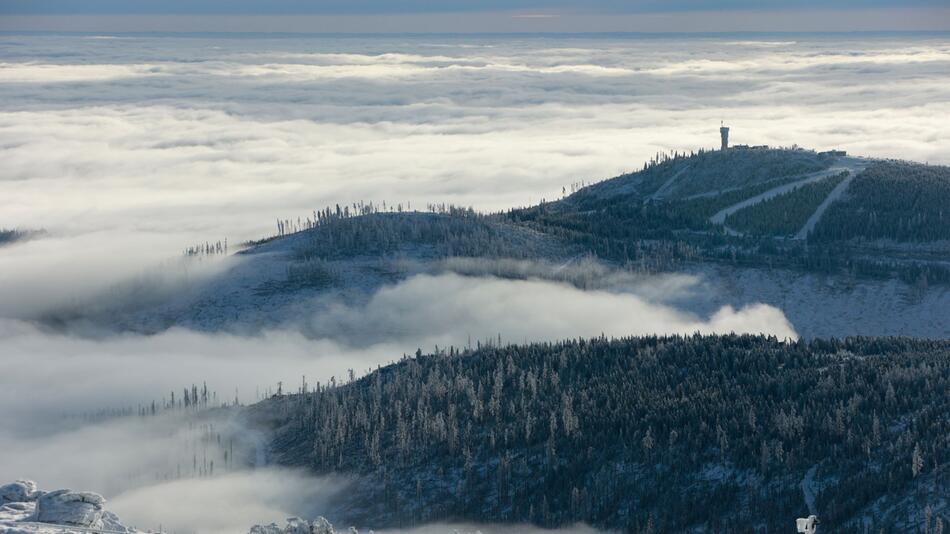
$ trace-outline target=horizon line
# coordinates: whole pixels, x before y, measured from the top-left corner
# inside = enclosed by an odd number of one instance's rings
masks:
[[[163,35],[276,35],[299,36],[352,36],[356,37],[377,36],[562,36],[715,36],[742,35],[905,35],[950,35],[950,29],[937,30],[933,29],[911,30],[904,29],[894,30],[883,29],[879,30],[732,30],[710,31],[546,31],[461,31],[439,32],[389,31],[336,32],[332,31],[249,31],[221,29],[195,30],[132,30],[110,31],[82,30],[21,30],[0,28],[0,35]]]

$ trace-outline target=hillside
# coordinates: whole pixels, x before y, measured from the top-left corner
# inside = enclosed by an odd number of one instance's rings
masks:
[[[813,240],[827,242],[853,239],[874,240],[889,240],[897,242],[929,242],[950,240],[950,168],[889,161],[882,161],[872,165],[848,188],[845,197],[830,208],[814,231]]]
[[[938,338],[950,336],[950,318],[938,312],[950,306],[950,240],[945,239],[943,224],[950,172],[947,168],[855,158],[796,149],[740,148],[658,159],[643,170],[588,186],[559,201],[493,215],[436,205],[428,212],[387,211],[362,203],[318,211],[304,221],[281,221],[278,234],[249,244],[238,253],[217,261],[215,274],[206,279],[192,276],[188,288],[169,295],[150,295],[148,287],[118,287],[109,300],[118,303],[105,309],[85,304],[40,319],[56,324],[90,319],[116,329],[155,332],[176,326],[207,330],[257,331],[278,326],[312,327],[307,318],[338,301],[364,306],[378,290],[424,274],[458,273],[468,276],[537,278],[623,293],[630,289],[595,280],[615,274],[645,280],[657,273],[685,273],[696,278],[694,294],[676,298],[679,306],[702,315],[727,305],[735,308],[761,301],[784,310],[801,336],[908,335]],[[203,249],[190,248],[182,263],[204,262]],[[583,274],[578,262],[581,257],[598,267]],[[499,260],[522,262],[517,268],[498,267]]]
[[[825,170],[836,163],[837,157],[801,150],[734,148],[726,151],[703,151],[689,155],[675,154],[671,157],[659,157],[645,164],[642,171],[624,175],[592,185],[572,195],[564,202],[581,208],[597,200],[620,201],[633,199],[650,200],[681,200],[736,191],[763,184],[780,185],[796,178]]]
[[[950,342],[890,338],[857,338],[784,344],[769,338],[744,336],[694,337],[577,340],[415,356],[345,385],[271,399],[247,409],[247,420],[275,432],[269,456],[280,464],[305,467],[316,473],[345,473],[355,477],[329,515],[348,524],[394,526],[441,520],[524,522],[550,527],[581,521],[603,528],[642,533],[651,523],[655,532],[774,532],[787,530],[790,521],[812,509],[832,532],[915,532],[926,506],[947,521],[950,414]]]
[[[258,331],[263,328],[290,325],[299,326],[315,312],[334,300],[343,299],[352,304],[363,304],[380,288],[422,273],[443,272],[454,268],[447,260],[458,257],[532,259],[536,261],[559,262],[579,253],[578,249],[536,231],[463,210],[447,210],[441,213],[372,213],[349,217],[329,217],[308,229],[262,240],[223,260],[224,270],[188,291],[141,307],[136,288],[117,288],[117,294],[135,296],[117,322],[113,310],[95,311],[119,328],[155,332],[177,325],[204,330]],[[186,258],[197,262],[203,258]]]
[[[509,220],[590,248],[600,257],[622,263],[649,261],[671,270],[688,261],[723,262],[759,267],[782,267],[797,270],[883,279],[898,277],[907,282],[950,283],[950,244],[946,232],[946,201],[950,200],[950,168],[891,161],[880,161],[795,149],[739,148],[656,159],[639,172],[614,178],[583,188],[559,201],[510,212]],[[677,245],[656,248],[656,243]]]

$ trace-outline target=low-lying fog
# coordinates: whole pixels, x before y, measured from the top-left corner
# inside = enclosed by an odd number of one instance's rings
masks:
[[[291,393],[303,382],[343,380],[352,368],[358,376],[418,349],[471,346],[484,341],[521,342],[582,337],[662,333],[765,332],[786,339],[797,335],[779,310],[762,304],[738,310],[724,308],[709,317],[698,317],[663,302],[661,296],[673,296],[690,282],[676,277],[656,281],[643,294],[579,289],[571,285],[536,279],[516,280],[443,274],[418,276],[380,290],[364,305],[337,303],[317,312],[298,329],[278,329],[251,336],[174,329],[153,335],[51,331],[21,320],[0,320],[4,372],[0,374],[0,474],[35,479],[44,488],[67,487],[98,490],[114,500],[112,508],[132,525],[223,533],[292,515],[312,517],[321,513],[320,504],[330,492],[345,491],[345,481],[316,480],[300,473],[251,469],[262,460],[265,438],[237,425],[230,411],[201,415],[162,408],[175,394],[180,401],[183,387],[209,385],[211,404],[256,401],[279,387]],[[140,410],[150,411],[154,400],[159,415],[137,416]],[[110,417],[113,411],[129,408],[130,416]]]

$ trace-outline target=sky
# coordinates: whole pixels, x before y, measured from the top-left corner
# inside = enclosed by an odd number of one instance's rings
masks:
[[[835,0],[831,1],[745,0],[585,0],[413,0],[398,2],[387,0],[135,0],[0,0],[0,31],[96,31],[255,32],[456,33],[479,32],[665,32],[808,31],[950,31],[950,8],[942,0]]]
[[[202,13],[225,14],[245,13],[249,14],[302,13],[325,14],[350,13],[364,14],[387,13],[467,12],[521,10],[580,12],[633,13],[652,12],[725,11],[744,9],[775,9],[780,10],[810,8],[857,9],[922,6],[938,7],[944,4],[938,0],[709,0],[432,0],[407,0],[396,2],[388,0],[140,0],[132,2],[125,0],[3,0],[0,5],[6,13],[49,13],[53,14],[116,13]]]

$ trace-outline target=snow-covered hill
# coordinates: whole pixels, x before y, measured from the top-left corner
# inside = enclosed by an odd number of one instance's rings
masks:
[[[615,292],[635,291],[638,296],[671,304],[684,311],[707,317],[727,305],[735,309],[758,303],[768,304],[782,311],[799,335],[810,337],[861,335],[897,335],[937,338],[950,336],[950,287],[938,284],[924,288],[894,279],[882,280],[818,274],[778,268],[768,269],[711,263],[691,263],[679,272],[687,283],[675,291],[652,285],[660,282],[649,276],[640,276],[634,289],[610,281],[610,277],[639,278],[607,264],[590,260],[580,267],[564,256],[573,250],[566,248],[561,255],[554,246],[548,260],[512,262],[519,269],[498,267],[501,263],[459,259],[448,261],[434,257],[424,246],[408,245],[393,255],[363,255],[327,261],[323,266],[332,272],[335,280],[325,285],[294,284],[288,280],[288,270],[301,263],[294,258],[294,244],[307,237],[295,235],[265,243],[226,260],[229,266],[202,286],[156,306],[146,307],[120,317],[116,327],[151,333],[175,326],[207,331],[257,332],[263,329],[306,325],[308,320],[335,305],[364,306],[379,289],[397,284],[415,275],[452,272],[470,276],[493,276],[543,279],[576,284],[583,278],[583,286]]]
[[[304,224],[281,224],[281,235],[256,242],[231,257],[183,258],[215,265],[156,299],[150,277],[105,297],[99,302],[44,318],[52,322],[89,321],[111,329],[153,333],[174,327],[250,334],[277,327],[307,329],[316,315],[342,305],[351,308],[365,307],[381,289],[399,284],[417,275],[453,272],[465,275],[543,279],[617,293],[631,291],[610,281],[618,275],[640,277],[638,295],[676,305],[681,311],[707,317],[726,306],[736,309],[762,302],[780,309],[801,336],[898,335],[941,338],[950,334],[950,251],[943,241],[899,242],[878,246],[882,239],[827,243],[826,220],[870,206],[891,187],[909,187],[942,195],[944,168],[880,162],[802,150],[741,149],[684,156],[654,163],[642,171],[591,185],[560,201],[489,217],[453,207],[432,212],[381,212],[366,208],[318,212]],[[762,220],[752,225],[763,236],[723,231],[725,217],[753,209]],[[644,272],[684,275],[692,281],[685,291],[641,290],[655,281]],[[941,214],[928,212],[905,217],[882,211],[882,236],[895,224],[906,231],[924,220],[940,220]],[[799,195],[809,186],[837,176],[841,184],[817,195]],[[768,206],[775,200],[796,212],[792,222]],[[582,274],[577,268],[577,258],[592,257],[597,267]],[[906,235],[924,238],[943,234],[919,229]],[[517,269],[499,268],[499,261],[521,261]],[[785,229],[784,235],[767,234],[778,226]],[[812,230],[826,237],[814,243]]]
[[[950,336],[950,287],[941,284],[911,285],[896,279],[876,279],[805,272],[793,269],[745,267],[719,262],[686,262],[674,273],[684,282],[674,290],[662,285],[664,279],[629,271],[611,261],[589,257],[575,244],[513,224],[492,221],[507,247],[502,254],[483,256],[447,256],[437,244],[419,239],[404,240],[386,250],[360,250],[307,259],[303,255],[319,228],[268,240],[227,258],[204,260],[220,262],[205,279],[179,288],[160,300],[125,302],[118,308],[79,317],[113,329],[152,333],[175,327],[207,331],[253,333],[281,327],[313,331],[315,317],[342,305],[354,310],[366,306],[381,289],[394,287],[418,275],[461,274],[465,276],[544,280],[619,294],[632,293],[645,300],[676,307],[680,311],[707,317],[726,306],[736,309],[758,303],[770,304],[784,313],[798,334],[807,337],[862,335],[900,335],[937,338]],[[415,213],[397,215],[404,221],[431,219],[432,214]],[[314,335],[327,334],[318,328]]]
[[[907,336],[939,339],[950,337],[950,286],[936,285],[926,288],[907,284],[899,280],[877,280],[802,272],[783,269],[769,269],[738,267],[719,264],[696,264],[687,268],[685,272],[696,276],[697,284],[675,303],[700,314],[707,313],[728,305],[738,308],[753,303],[764,303],[780,309],[798,333],[805,338],[853,336]]]
[[[127,308],[118,317],[111,309],[95,318],[120,329],[148,332],[156,332],[175,326],[212,331],[252,332],[280,326],[295,326],[334,303],[365,304],[379,288],[407,279],[414,274],[442,272],[450,268],[444,261],[456,255],[447,246],[468,247],[491,256],[527,258],[554,264],[577,254],[578,249],[549,236],[519,226],[488,220],[473,221],[442,214],[412,212],[395,214],[376,214],[339,221],[340,226],[382,228],[383,232],[395,231],[408,232],[408,236],[387,238],[389,244],[384,249],[376,243],[322,247],[314,244],[333,239],[339,232],[332,227],[319,227],[265,240],[223,260],[223,267],[207,280],[157,303]],[[447,225],[472,226],[471,230],[447,229]],[[426,234],[433,231],[439,234],[434,238]]]

